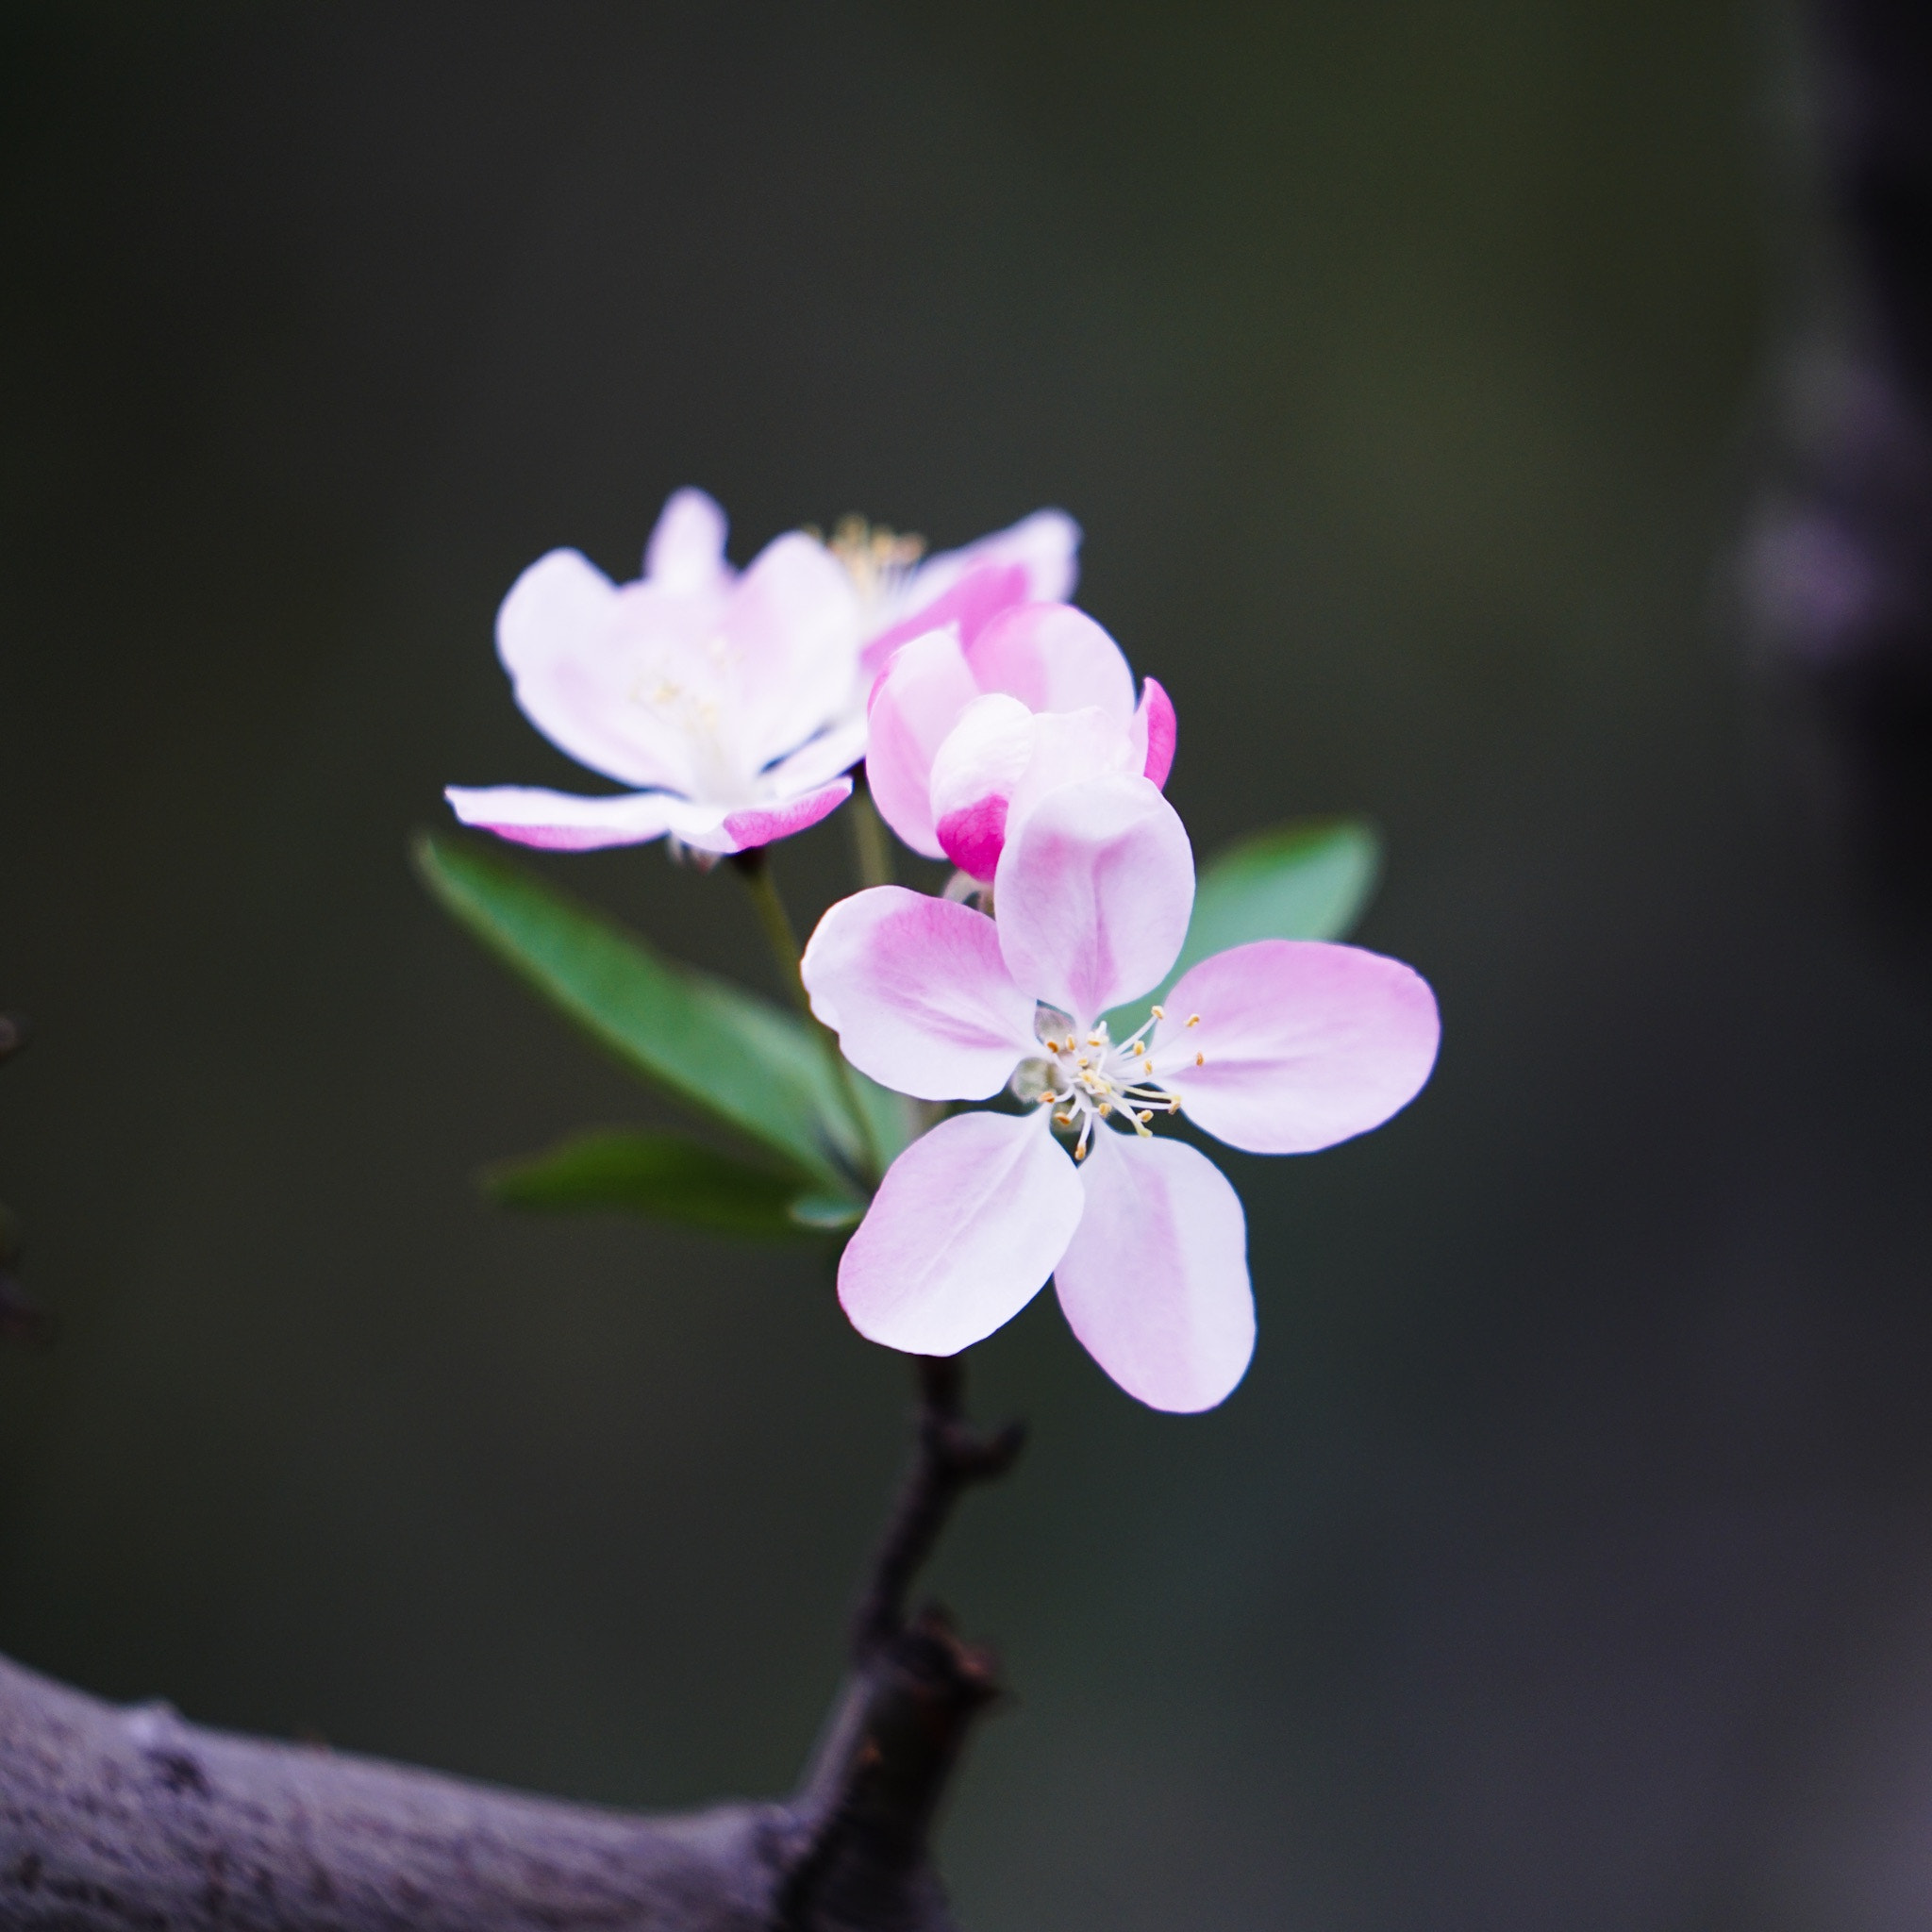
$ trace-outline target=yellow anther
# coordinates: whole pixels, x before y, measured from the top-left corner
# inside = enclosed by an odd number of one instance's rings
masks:
[[[1194,1064],[1198,1067],[1205,1065],[1205,1056],[1202,1052],[1197,1052]]]
[[[1191,1016],[1185,1024],[1187,1027],[1191,1027],[1200,1024],[1202,1016],[1197,1012]]]
[[[1143,1124],[1151,1121],[1152,1115],[1151,1110],[1142,1110],[1138,1115],[1138,1120]]]
[[[1099,1114],[1103,1117],[1108,1117],[1112,1111],[1110,1103],[1102,1101],[1098,1108]]]
[[[1055,1113],[1054,1118],[1058,1124],[1069,1126],[1073,1124],[1073,1115],[1070,1110]]]
[[[1164,1008],[1157,1004],[1151,1008],[1152,1017],[1158,1021],[1165,1018]]]
[[[1086,1157],[1088,1149],[1084,1141],[1075,1146],[1074,1157],[1077,1162],[1083,1160]]]

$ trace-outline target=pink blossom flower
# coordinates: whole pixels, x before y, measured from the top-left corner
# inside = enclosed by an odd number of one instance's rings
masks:
[[[1064,603],[1032,603],[999,612],[970,635],[964,623],[912,637],[896,649],[871,694],[867,778],[883,817],[908,845],[929,858],[946,858],[982,882],[993,878],[1007,837],[1049,790],[1107,772],[1140,774],[1162,786],[1171,767],[1175,742],[1174,711],[1162,688],[1150,677],[1136,706],[1132,674],[1116,641],[1092,619]]]
[[[1206,1132],[1252,1153],[1291,1154],[1324,1148],[1380,1124],[1415,1096],[1433,1067],[1440,1024],[1428,985],[1402,963],[1351,946],[1268,940],[1230,949],[1191,967],[1133,1039],[1113,1041],[1101,1015],[1162,980],[1183,943],[1193,898],[1193,860],[1179,817],[1146,778],[1106,774],[1051,791],[1005,846],[994,883],[997,921],[967,906],[889,886],[835,904],[813,933],[802,968],[815,1014],[836,1030],[850,1062],[884,1085],[926,1100],[987,1100],[1010,1085],[1026,1112],[974,1111],[944,1120],[894,1161],[840,1264],[840,1300],[861,1334],[906,1352],[950,1356],[1002,1326],[1054,1275],[1061,1307],[1079,1340],[1116,1383],[1155,1408],[1192,1412],[1220,1403],[1241,1379],[1252,1353],[1255,1321],[1241,1202],[1216,1166],[1189,1143],[1151,1132],[1156,1117],[1183,1109]]]
[[[859,641],[860,602],[849,573],[817,540],[797,532],[771,542],[741,575],[724,558],[724,515],[704,492],[685,489],[669,499],[648,543],[641,581],[617,586],[575,550],[553,550],[519,576],[497,614],[498,648],[520,708],[545,736],[581,763],[637,791],[594,798],[532,788],[449,789],[445,794],[459,818],[522,843],[570,850],[643,842],[668,835],[699,850],[724,854],[763,844],[816,823],[851,792],[846,771],[864,750],[865,725],[848,715]]]
[[[857,700],[872,679],[864,662],[906,631],[953,622],[975,630],[993,613],[1029,596],[1060,595],[1073,582],[1079,529],[1058,511],[1043,511],[974,544],[919,562],[898,539],[845,530],[828,547],[802,532],[776,539],[741,575],[724,560],[725,516],[711,497],[688,488],[668,500],[646,550],[642,579],[618,587],[575,550],[551,551],[519,577],[497,615],[498,649],[523,711],[555,744],[595,772],[639,790],[594,797],[525,787],[450,788],[445,794],[460,819],[523,843],[568,850],[642,842],[668,835],[696,849],[723,854],[766,843],[816,823],[851,792],[847,770],[863,754],[867,730]]]

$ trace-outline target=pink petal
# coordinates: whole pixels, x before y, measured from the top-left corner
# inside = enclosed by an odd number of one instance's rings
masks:
[[[1106,1009],[1158,985],[1178,954],[1189,924],[1193,893],[1193,864],[1186,832],[1173,808],[1145,778],[1104,774],[1049,791],[1007,843],[994,882],[1000,941],[1012,977],[1028,994],[1066,1009],[1084,1030]]]
[[[1119,646],[1092,618],[1064,603],[1035,603],[1008,611],[994,620],[968,648],[967,657],[980,690],[1011,693],[1036,711],[1071,711],[1096,705],[1124,726],[1134,714],[1135,699],[1132,675]]]
[[[866,671],[875,675],[900,645],[931,630],[953,628],[964,643],[972,641],[1001,612],[1026,600],[1031,593],[1026,570],[1022,564],[988,563],[976,566],[941,593],[921,604],[911,614],[894,623],[865,645],[861,660]]]
[[[689,835],[684,841],[700,849],[727,853],[754,849],[804,830],[825,817],[849,796],[854,786],[850,777],[841,777],[813,791],[777,804],[740,808],[727,813],[717,832]]]
[[[961,873],[983,883],[992,879],[1004,846],[1008,809],[1007,799],[992,794],[941,817],[936,827],[938,841],[944,852]]]
[[[715,833],[723,819],[723,810],[658,791],[591,798],[535,788],[508,787],[474,789],[451,787],[443,794],[460,821],[515,842],[546,849],[585,850],[646,842],[672,833],[695,845]]]
[[[1014,984],[1005,966],[993,920],[969,907],[895,887],[873,888],[834,905],[824,916],[805,950],[800,971],[817,1018],[836,1031],[847,1059],[881,1085],[924,1099],[985,1099],[999,1091],[1022,1057],[1038,1050],[1033,1035],[1034,999]]]
[[[957,550],[934,555],[918,567],[905,588],[905,608],[915,608],[928,603],[971,572],[990,564],[1019,568],[1024,575],[1024,586],[1012,601],[1059,601],[1070,596],[1078,575],[1077,554],[1082,535],[1078,525],[1062,511],[1044,508],[1010,526]]]
[[[968,706],[940,747],[932,764],[929,797],[938,842],[956,865],[978,880],[991,880],[1003,847],[1009,797],[1034,759],[1038,720],[1022,702],[1001,692],[979,697]]]
[[[1163,789],[1172,768],[1177,740],[1177,722],[1171,699],[1158,681],[1149,676],[1143,683],[1141,702],[1135,714],[1131,734],[1143,755],[1141,767],[1146,779]]]
[[[760,791],[769,788],[778,796],[790,796],[814,788],[844,773],[864,755],[867,744],[867,724],[863,717],[851,719],[818,735],[765,772],[759,781]]]
[[[1352,946],[1266,939],[1222,952],[1188,970],[1169,994],[1152,1056],[1159,1076],[1200,1127],[1233,1145],[1257,1153],[1287,1154],[1321,1149],[1377,1126],[1411,1100],[1430,1075],[1441,1034],[1436,1001],[1425,980],[1399,961]]]
[[[724,556],[727,524],[722,508],[703,491],[687,487],[675,492],[666,502],[645,549],[643,564],[645,577],[674,594],[690,594],[718,589],[732,575]]]
[[[867,754],[867,774],[874,800],[889,824],[909,847],[932,858],[945,856],[937,840],[930,804],[930,780],[934,756],[966,708],[980,694],[957,638],[941,630],[915,640],[900,647],[874,688],[869,709],[871,738]]]
[[[1003,1326],[1043,1287],[1080,1222],[1087,1198],[1067,1155],[1054,1142],[1044,1119],[979,1112],[951,1118],[913,1143],[889,1169],[868,1213],[845,1249],[839,1270],[839,1298],[856,1328],[874,1341],[909,1353],[953,1355]]]
[[[1033,714],[1032,757],[1010,794],[1008,833],[1012,836],[1046,795],[1067,785],[1110,774],[1137,775],[1142,760],[1134,744],[1130,731],[1099,707],[1088,707],[1074,711]]]
[[[857,673],[858,602],[848,575],[821,543],[796,531],[768,544],[739,579],[716,635],[725,661],[735,669],[738,741],[749,750],[754,766],[761,766],[793,750],[837,716],[848,703]]]
[[[1108,1374],[1131,1394],[1157,1409],[1187,1413],[1211,1408],[1224,1399],[1241,1379],[1254,1350],[1255,1312],[1246,1260],[1244,1215],[1237,1193],[1210,1160],[1184,1142],[1161,1137],[1143,1141],[1106,1129],[1097,1133],[1081,1171],[1087,1209],[1055,1273],[1058,1299],[1074,1332]]]
[[[687,776],[671,743],[654,746],[635,729],[640,708],[627,703],[627,688],[635,677],[625,639],[637,603],[636,587],[623,591],[575,550],[560,549],[546,554],[520,575],[499,608],[496,629],[499,658],[511,675],[518,708],[543,735],[579,762],[624,784],[683,789]]]

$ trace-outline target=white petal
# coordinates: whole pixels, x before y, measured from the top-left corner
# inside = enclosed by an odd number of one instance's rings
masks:
[[[690,776],[674,741],[655,741],[638,729],[638,708],[629,699],[635,678],[636,588],[625,592],[574,549],[549,552],[522,574],[499,608],[496,628],[499,658],[512,677],[516,703],[532,724],[559,748],[591,769],[628,785],[685,790]]]
[[[895,652],[874,688],[869,709],[871,738],[867,754],[867,777],[876,807],[896,834],[910,847],[929,858],[942,858],[930,810],[930,782],[934,758],[966,708],[980,695],[956,635],[941,630],[908,641]]]
[[[1001,945],[1016,983],[1035,997],[1064,1008],[1084,1030],[1106,1010],[1159,984],[1181,948],[1192,907],[1193,871],[1191,848],[1179,818],[1156,787],[1142,777],[1107,774],[1051,791],[1006,844],[994,883]]]
[[[1441,1035],[1436,1001],[1426,982],[1402,962],[1354,946],[1268,939],[1231,948],[1191,967],[1167,996],[1168,1018],[1158,1028],[1153,1057],[1158,1074],[1201,1128],[1232,1144],[1257,1153],[1288,1154],[1318,1150],[1378,1126],[1413,1098],[1429,1076]]]
[[[673,594],[688,594],[721,589],[732,576],[724,556],[727,525],[724,509],[703,491],[689,487],[675,491],[665,504],[644,552],[644,576]]]
[[[839,1270],[840,1300],[858,1331],[874,1341],[909,1353],[952,1356],[1004,1325],[1042,1288],[1080,1221],[1086,1198],[1071,1162],[1041,1119],[979,1112],[948,1119],[908,1148],[890,1168],[867,1214],[845,1249]]]
[[[734,673],[732,732],[753,772],[795,750],[847,708],[858,668],[859,608],[848,574],[820,542],[795,531],[768,544],[738,581],[719,630],[718,649]]]
[[[1032,1033],[1034,1000],[1011,982],[991,919],[963,905],[894,887],[863,891],[826,910],[805,951],[800,971],[817,1018],[838,1032],[845,1057],[875,1082],[927,1100],[987,1099],[1000,1091],[1020,1059],[1038,1048]]]
[[[461,823],[489,830],[511,841],[546,849],[583,850],[646,842],[672,833],[694,842],[715,832],[724,819],[724,809],[691,802],[662,791],[591,798],[537,788],[507,787],[475,789],[446,788],[444,795]]]
[[[1037,602],[1059,601],[1070,595],[1078,575],[1077,555],[1082,533],[1077,524],[1061,510],[1043,509],[958,550],[939,553],[924,560],[908,578],[892,603],[892,618],[919,609],[950,589],[974,569],[989,564],[1018,564],[1026,571],[1026,600]]]
[[[1244,1216],[1238,1195],[1211,1161],[1183,1141],[1098,1130],[1080,1173],[1087,1193],[1087,1211],[1056,1271],[1057,1292],[1071,1327],[1094,1358],[1120,1386],[1154,1408],[1192,1413],[1215,1407],[1240,1383],[1254,1351],[1255,1313],[1246,1258]]]
[[[758,795],[782,796],[821,784],[848,771],[865,754],[867,742],[867,722],[861,717],[829,728],[764,773],[758,783]]]

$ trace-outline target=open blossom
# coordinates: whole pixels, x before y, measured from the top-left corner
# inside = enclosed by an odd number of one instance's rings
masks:
[[[669,835],[697,849],[724,854],[763,844],[816,823],[850,793],[847,770],[864,749],[863,724],[841,721],[856,672],[858,601],[848,572],[815,540],[798,532],[774,540],[741,575],[724,560],[724,516],[708,495],[688,489],[670,498],[649,541],[643,578],[619,587],[574,549],[553,550],[521,575],[498,611],[498,648],[522,710],[555,744],[590,768],[638,791],[595,798],[532,788],[449,789],[445,794],[459,818],[523,843],[571,850],[642,842]]]
[[[996,614],[975,631],[959,625],[912,637],[896,649],[872,692],[867,775],[881,814],[907,843],[928,858],[945,858],[982,882],[993,878],[1008,836],[1049,790],[1108,772],[1143,776],[1162,786],[1171,768],[1176,737],[1174,709],[1159,683],[1148,678],[1137,706],[1132,674],[1118,644],[1093,619],[1065,604],[1031,603]]]
[[[915,563],[899,540],[846,531],[829,548],[803,532],[778,538],[741,575],[724,559],[725,517],[705,492],[684,489],[668,500],[646,549],[643,578],[619,587],[573,549],[552,551],[522,575],[498,611],[498,649],[524,713],[557,745],[588,767],[636,791],[593,797],[526,787],[450,788],[445,794],[459,818],[523,843],[572,850],[673,838],[701,850],[726,854],[765,843],[815,824],[850,793],[849,767],[863,754],[867,730],[856,698],[872,681],[865,666],[928,607],[936,624],[985,617],[1030,595],[1059,594],[1072,583],[1078,528],[1058,512],[1043,512],[965,549]]]
[[[832,907],[814,932],[802,967],[813,1007],[854,1064],[880,1083],[925,1100],[985,1100],[1010,1087],[1025,1112],[974,1111],[947,1119],[897,1158],[841,1260],[840,1300],[861,1334],[906,1352],[950,1356],[1002,1326],[1054,1275],[1061,1307],[1079,1340],[1120,1386],[1156,1408],[1189,1412],[1216,1405],[1238,1384],[1252,1353],[1255,1321],[1241,1202],[1216,1166],[1188,1143],[1152,1131],[1161,1117],[1183,1109],[1206,1132],[1251,1153],[1290,1154],[1324,1148],[1381,1124],[1423,1087],[1440,1039],[1436,1003],[1425,982],[1403,963],[1347,945],[1267,940],[1229,949],[1192,967],[1132,1038],[1113,1041],[1101,1015],[1163,980],[1186,937],[1193,893],[1192,856],[1178,816],[1146,778],[1107,774],[1052,791],[1007,842],[994,880],[997,921],[967,906],[894,888],[872,889]]]

